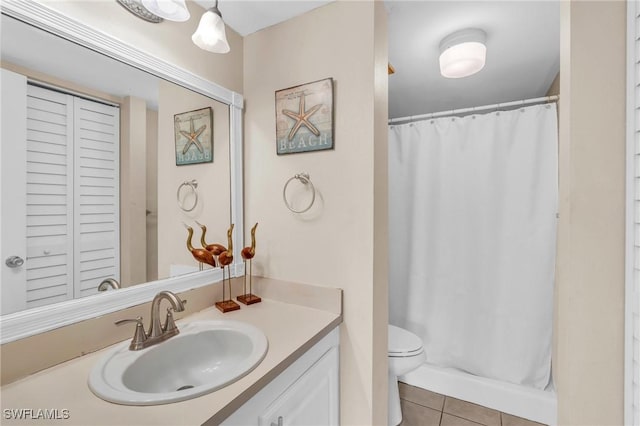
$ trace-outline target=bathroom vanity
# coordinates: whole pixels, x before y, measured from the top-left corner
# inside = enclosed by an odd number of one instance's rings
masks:
[[[239,426],[258,425],[306,424],[314,424],[335,425],[339,424],[339,329],[335,328],[275,379],[224,421],[222,425],[235,425]],[[214,425],[219,423],[209,420],[206,425]]]
[[[342,320],[340,302],[332,306],[313,306],[313,300],[299,299],[300,304],[291,303],[265,298],[262,303],[225,314],[211,307],[177,321],[178,328],[193,321],[212,320],[231,320],[243,322],[259,328],[267,337],[269,348],[263,361],[244,377],[216,391],[185,401],[155,406],[134,406],[114,404],[104,401],[93,394],[86,383],[92,369],[114,346],[109,347],[53,367],[2,387],[2,424],[42,424],[42,417],[36,418],[37,414],[57,415],[65,425],[91,425],[98,424],[121,425],[183,425],[266,425],[288,423],[308,423],[307,419],[328,424],[337,424],[339,420],[339,398],[338,357],[339,335],[338,326]],[[341,289],[329,289],[336,292],[335,301],[341,300]]]

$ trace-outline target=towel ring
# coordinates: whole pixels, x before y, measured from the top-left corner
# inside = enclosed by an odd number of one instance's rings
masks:
[[[301,173],[295,175],[287,180],[284,186],[283,191],[283,199],[286,206],[291,212],[300,214],[305,212],[309,210],[313,205],[315,201],[316,193],[315,188],[310,179],[309,174],[305,173]],[[287,199],[286,195],[286,191],[288,186],[295,178],[305,185],[310,185],[312,192],[312,197],[310,202],[308,206],[301,210],[295,210],[290,204]]]
[[[198,201],[198,194],[197,190],[198,184],[197,180],[193,179],[191,180],[182,182],[178,187],[176,195],[178,205],[180,209],[186,212],[190,212],[194,210],[197,205]],[[181,197],[181,192],[184,186],[190,188],[194,196],[194,201],[192,206],[188,208],[184,205],[184,201]]]

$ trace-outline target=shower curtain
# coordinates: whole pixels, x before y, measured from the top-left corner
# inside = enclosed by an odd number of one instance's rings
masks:
[[[456,368],[476,375],[542,389],[549,383],[550,375],[557,210],[557,119],[555,103],[460,118],[447,117],[389,127],[389,184],[390,322],[414,332],[423,339],[428,363]]]

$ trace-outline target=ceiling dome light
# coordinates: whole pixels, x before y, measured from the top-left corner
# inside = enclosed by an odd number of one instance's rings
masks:
[[[192,36],[192,41],[200,48],[215,53],[226,53],[231,50],[226,38],[225,26],[220,12],[217,7],[217,0],[215,5],[206,11],[202,16],[196,32]]]
[[[167,20],[179,22],[183,22],[189,20],[190,14],[184,0],[142,0],[143,6],[150,12]]]
[[[439,61],[441,74],[447,78],[460,78],[469,76],[478,72],[484,67],[486,56],[486,33],[478,29],[466,29],[451,34],[443,39],[440,45],[440,56]]]

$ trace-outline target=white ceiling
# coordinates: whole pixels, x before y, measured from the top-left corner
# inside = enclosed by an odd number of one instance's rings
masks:
[[[389,117],[393,118],[544,96],[559,70],[559,1],[387,1],[389,33],[389,59],[396,71],[389,79]],[[487,33],[487,58],[485,68],[473,76],[460,79],[446,79],[439,74],[439,43],[449,34],[465,28],[480,28]]]
[[[219,0],[218,7],[227,25],[243,36],[253,33],[259,30],[282,22],[307,12],[335,0]],[[193,0],[199,5],[205,9],[212,7],[215,3],[215,0]]]

